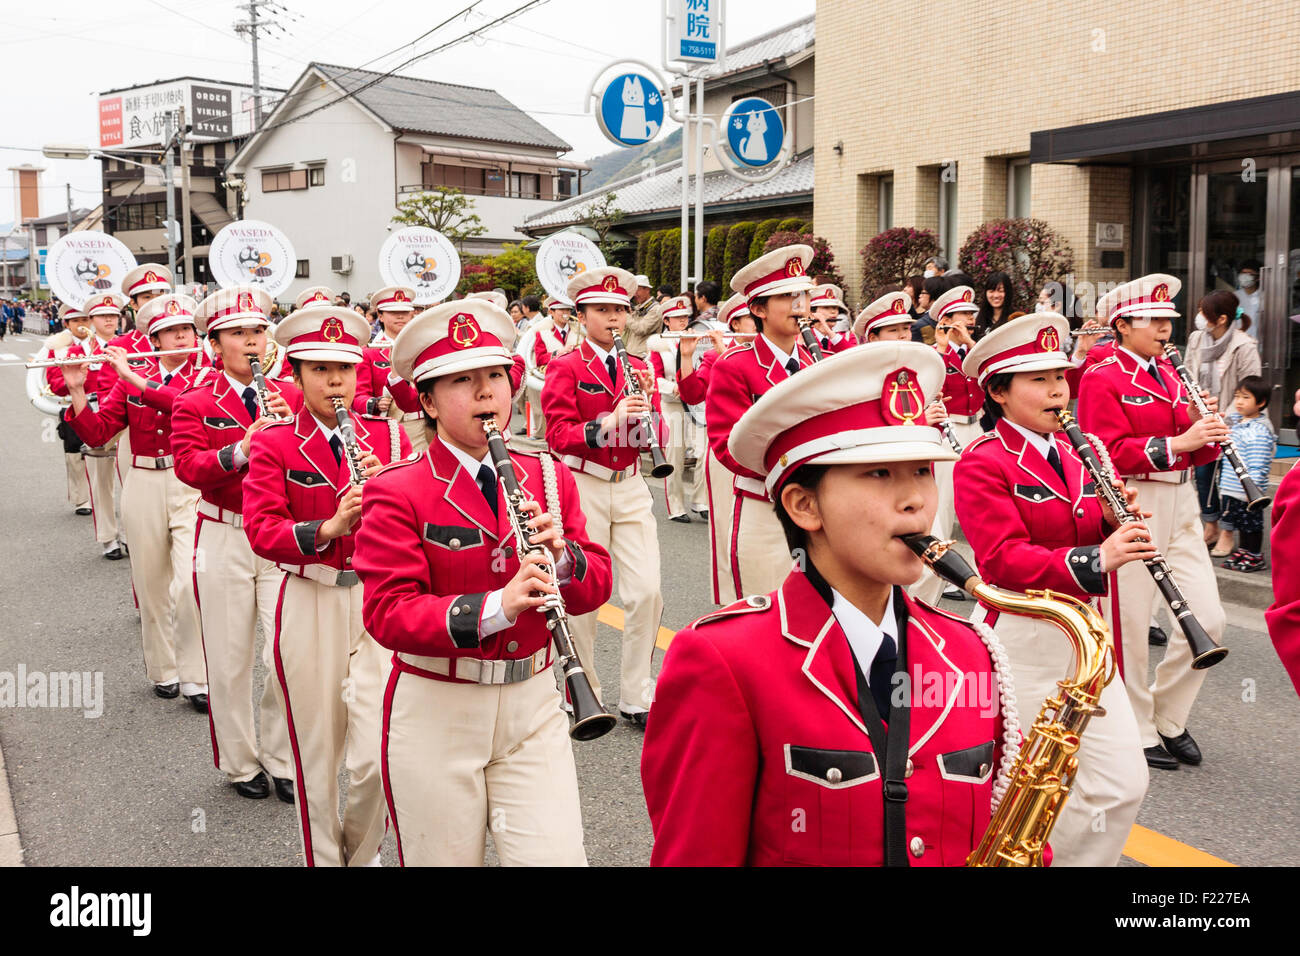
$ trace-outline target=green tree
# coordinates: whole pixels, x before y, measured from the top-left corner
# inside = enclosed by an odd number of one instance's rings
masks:
[[[459,248],[465,240],[484,234],[487,230],[478,215],[473,212],[474,200],[455,187],[436,186],[398,201],[397,212],[390,221],[404,225],[423,226],[440,232]]]
[[[731,279],[737,271],[745,266],[750,260],[749,252],[756,229],[756,223],[748,220],[734,224],[728,232],[724,256],[724,268],[722,282],[725,291],[729,288]]]
[[[510,298],[517,298],[523,295],[540,293],[542,289],[535,270],[536,257],[532,252],[524,248],[523,242],[513,244],[506,243],[501,254],[483,259],[483,265],[490,266],[492,281],[506,291]]]
[[[801,234],[811,231],[807,227],[804,221],[797,218],[788,218],[781,221],[777,231],[786,232],[793,232]]]
[[[664,230],[656,230],[649,233],[646,242],[645,258],[642,264],[640,272],[647,276],[652,286],[656,287],[662,282],[661,271],[660,252],[664,236]]]
[[[755,230],[748,254],[748,261],[753,261],[761,255],[768,239],[780,226],[780,220],[772,218],[761,221]]]
[[[704,279],[721,282],[724,271],[724,263],[728,226],[717,225],[711,228],[707,233],[705,245],[704,270]]]
[[[621,241],[613,241],[608,238],[610,232],[615,230],[625,217],[626,213],[617,207],[617,194],[610,190],[589,206],[584,222],[598,234],[597,245],[608,262],[613,263],[616,254],[623,251],[628,243]]]
[[[680,255],[682,236],[682,231],[680,227],[675,227],[665,231],[660,250],[660,282],[670,284],[676,288],[680,285]]]

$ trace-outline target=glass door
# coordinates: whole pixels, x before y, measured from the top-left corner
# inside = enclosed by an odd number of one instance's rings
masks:
[[[1275,425],[1280,428],[1279,440],[1287,444],[1297,444],[1297,419],[1293,411],[1295,392],[1300,386],[1300,323],[1300,155],[1282,158],[1286,164],[1279,171],[1274,207],[1278,212],[1272,233],[1275,238],[1264,272],[1264,292],[1270,313],[1278,317],[1268,328],[1269,335],[1265,342],[1266,372],[1273,385],[1270,413]],[[1267,357],[1274,354],[1284,356],[1286,361],[1269,370]]]

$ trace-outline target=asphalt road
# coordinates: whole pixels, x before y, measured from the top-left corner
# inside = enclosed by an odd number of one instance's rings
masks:
[[[292,808],[273,799],[251,801],[238,797],[212,765],[207,722],[182,700],[158,700],[143,673],[137,615],[132,605],[128,563],[102,560],[87,517],[75,517],[66,501],[61,452],[47,421],[26,402],[22,369],[0,368],[0,406],[10,410],[0,430],[0,525],[7,557],[0,569],[0,671],[102,673],[102,715],[88,718],[82,710],[0,706],[0,739],[28,865],[299,865],[302,859]],[[1246,865],[1300,864],[1294,760],[1300,731],[1300,703],[1273,651],[1258,607],[1231,605],[1226,643],[1233,653],[1208,675],[1191,727],[1207,758],[1203,767],[1156,773],[1138,824],[1231,863]],[[639,782],[640,733],[622,722],[612,733],[594,742],[576,744],[588,858],[593,865],[644,865],[650,857],[651,833]],[[674,631],[711,609],[706,527],[666,522],[658,500],[666,627]],[[619,631],[601,624],[596,654],[607,701],[617,700]],[[36,339],[0,342],[0,353],[30,353]],[[397,864],[391,835],[382,850],[386,866]],[[1021,702],[1021,711],[1036,711],[1039,702]],[[969,603],[948,606],[965,614]]]

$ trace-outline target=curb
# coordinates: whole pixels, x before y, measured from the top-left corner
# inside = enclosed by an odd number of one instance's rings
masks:
[[[0,867],[24,867],[23,851],[16,823],[16,818],[8,784],[8,779],[2,750],[0,753]]]

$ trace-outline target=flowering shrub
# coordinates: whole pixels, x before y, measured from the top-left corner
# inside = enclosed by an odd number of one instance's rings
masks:
[[[990,273],[1001,271],[1012,276],[1014,299],[1022,308],[1033,303],[1042,287],[1049,282],[1058,281],[1074,270],[1074,257],[1070,246],[1045,221],[1029,218],[992,220],[981,225],[967,238],[960,251],[959,260],[964,271],[971,276],[975,288],[979,290]]]
[[[937,236],[932,230],[906,227],[895,227],[878,234],[861,250],[863,273],[861,291],[865,300],[875,299],[879,290],[889,285],[900,284],[909,276],[921,273],[927,259],[938,254],[940,248]]]

